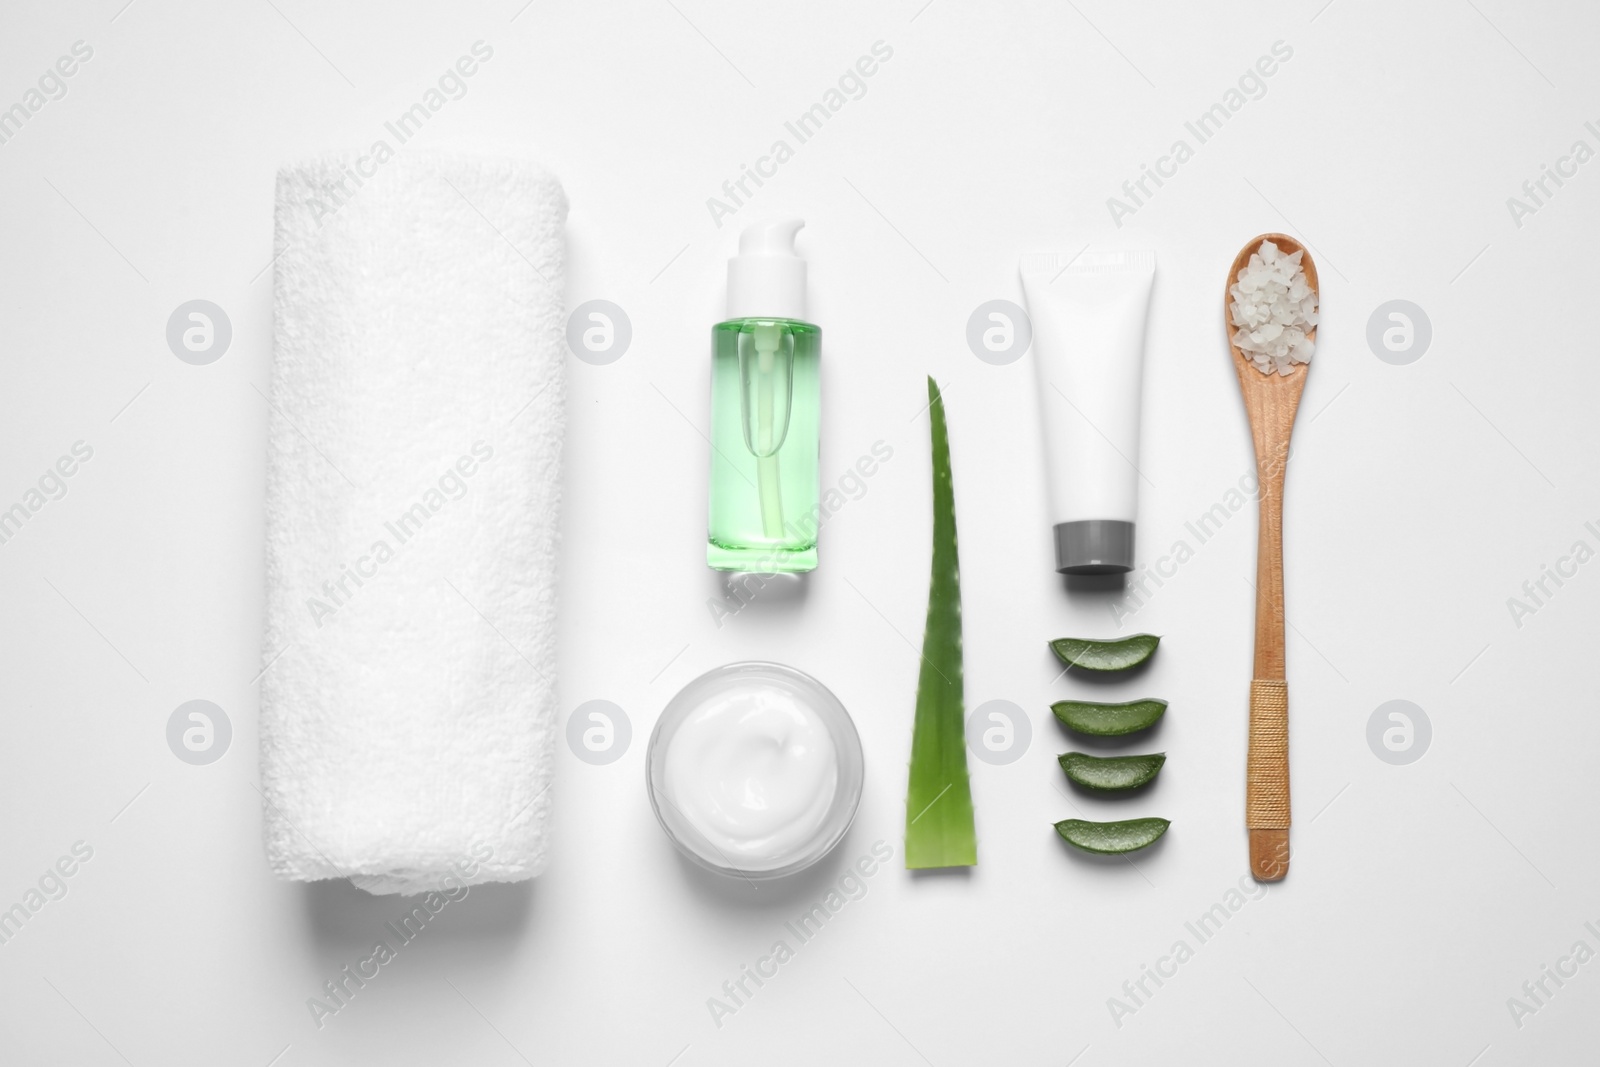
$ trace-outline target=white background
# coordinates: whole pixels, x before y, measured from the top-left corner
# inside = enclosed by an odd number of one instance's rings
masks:
[[[315,5],[303,1],[10,3],[0,17],[0,107],[82,39],[95,55],[0,153],[0,507],[15,503],[79,439],[95,456],[0,552],[1,908],[16,902],[79,839],[94,856],[0,953],[0,1059],[9,1064],[675,1064],[1574,1063],[1593,1056],[1600,963],[1588,963],[1518,1028],[1506,1001],[1600,922],[1593,647],[1600,564],[1588,564],[1518,628],[1506,602],[1600,519],[1592,329],[1600,163],[1589,163],[1519,228],[1505,202],[1600,119],[1594,11],[1551,2],[1109,4],[838,3],[785,10],[695,1]],[[615,364],[570,363],[561,720],[586,699],[615,700],[633,721],[631,749],[605,767],[562,753],[551,867],[535,884],[474,889],[319,1030],[305,1003],[404,909],[341,884],[279,884],[263,863],[255,746],[263,587],[263,479],[275,168],[326,150],[363,150],[480,38],[495,55],[412,144],[531,156],[559,174],[571,199],[568,305],[605,298],[627,309],[634,342]],[[1140,247],[1159,255],[1148,350],[1139,552],[1151,563],[1251,468],[1250,444],[1220,321],[1226,266],[1248,237],[1270,229],[1308,239],[1322,270],[1324,319],[1289,470],[1286,529],[1296,853],[1290,879],[1243,907],[1203,946],[1185,929],[1244,876],[1243,775],[1252,624],[1253,508],[1238,513],[1119,629],[1164,634],[1157,664],[1131,687],[1173,702],[1155,741],[1170,759],[1154,789],[1114,804],[1068,793],[1053,759],[1070,745],[1046,705],[1100,691],[1057,674],[1047,637],[1118,632],[1111,591],[1070,591],[1052,574],[1029,364],[985,365],[965,345],[966,317],[986,299],[1021,299],[1014,265],[1021,250]],[[703,563],[708,343],[738,225],[799,213],[826,366],[823,472],[832,483],[880,438],[895,455],[825,527],[821,566],[798,595],[766,595],[717,627],[707,601],[721,594]],[[709,879],[678,859],[652,819],[643,788],[644,740],[667,698],[700,671],[743,658],[774,658],[814,673],[852,710],[866,746],[867,790],[854,832],[812,875],[761,889]],[[981,863],[970,875],[911,877],[897,867],[930,529],[924,374],[946,387],[961,539],[968,704],[1010,699],[1032,715],[1033,745],[1015,764],[972,763]],[[706,1004],[880,838],[897,858],[720,1029]],[[881,39],[894,58],[721,229],[704,204]],[[1105,203],[1281,39],[1293,58],[1119,230]],[[1074,815],[1172,817],[1168,839],[1130,864],[1069,855],[1049,824]],[[235,333],[225,357],[203,368],[178,361],[163,338],[171,310],[196,297],[222,305]],[[195,697],[222,705],[236,733],[220,762],[189,767],[166,747],[167,716]],[[1432,748],[1408,767],[1382,763],[1365,741],[1368,717],[1389,699],[1414,700],[1433,721]],[[1368,349],[1367,318],[1393,298],[1425,308],[1435,336],[1423,359],[1393,367]],[[1106,1003],[1182,937],[1196,953],[1119,1027]]]

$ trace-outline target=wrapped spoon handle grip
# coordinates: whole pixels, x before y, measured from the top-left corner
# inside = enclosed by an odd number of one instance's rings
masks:
[[[1253,877],[1260,882],[1281,880],[1287,872],[1289,859],[1288,838],[1290,815],[1287,684],[1284,680],[1256,679],[1251,684],[1247,778],[1247,824],[1250,840],[1250,864]]]

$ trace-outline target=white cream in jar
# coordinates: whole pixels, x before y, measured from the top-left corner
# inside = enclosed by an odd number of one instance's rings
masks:
[[[746,663],[720,668],[690,683],[666,708],[651,743],[649,769],[652,798],[663,825],[682,848],[706,865],[731,873],[777,874],[808,865],[832,847],[848,826],[859,798],[862,774],[859,742],[846,712],[831,693],[803,673],[774,664]]]

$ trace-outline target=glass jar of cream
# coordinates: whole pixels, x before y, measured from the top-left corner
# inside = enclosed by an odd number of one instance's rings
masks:
[[[719,667],[693,680],[670,701],[655,726],[647,753],[647,783],[652,806],[665,832],[686,856],[712,871],[752,879],[778,878],[802,870],[829,852],[847,832],[860,801],[864,770],[861,745],[854,724],[838,699],[815,679],[790,667],[765,662],[742,662]]]

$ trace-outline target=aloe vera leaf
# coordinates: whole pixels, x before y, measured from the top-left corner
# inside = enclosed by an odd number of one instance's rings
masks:
[[[1057,701],[1051,705],[1052,712],[1060,722],[1076,732],[1093,736],[1121,736],[1150,728],[1163,716],[1168,705],[1166,701],[1158,699],[1144,699],[1120,703],[1106,703],[1072,700]]]
[[[1165,762],[1165,753],[1104,757],[1099,757],[1075,751],[1063,754],[1057,759],[1068,779],[1085,788],[1100,792],[1119,792],[1138,788],[1154,780]]]
[[[948,431],[944,406],[934,379],[927,378],[932,450],[933,518],[932,568],[917,694],[906,811],[905,864],[909,870],[977,865],[975,832],[964,731],[964,685],[958,549]]]
[[[1135,634],[1122,639],[1106,640],[1071,638],[1054,639],[1050,643],[1051,649],[1062,662],[1077,669],[1098,672],[1112,672],[1126,670],[1145,662],[1155,653],[1160,641],[1159,635]]]
[[[1067,819],[1054,824],[1059,835],[1070,844],[1084,851],[1104,855],[1123,854],[1147,847],[1165,834],[1171,821],[1163,818],[1140,818],[1116,822],[1093,822],[1077,819]]]

